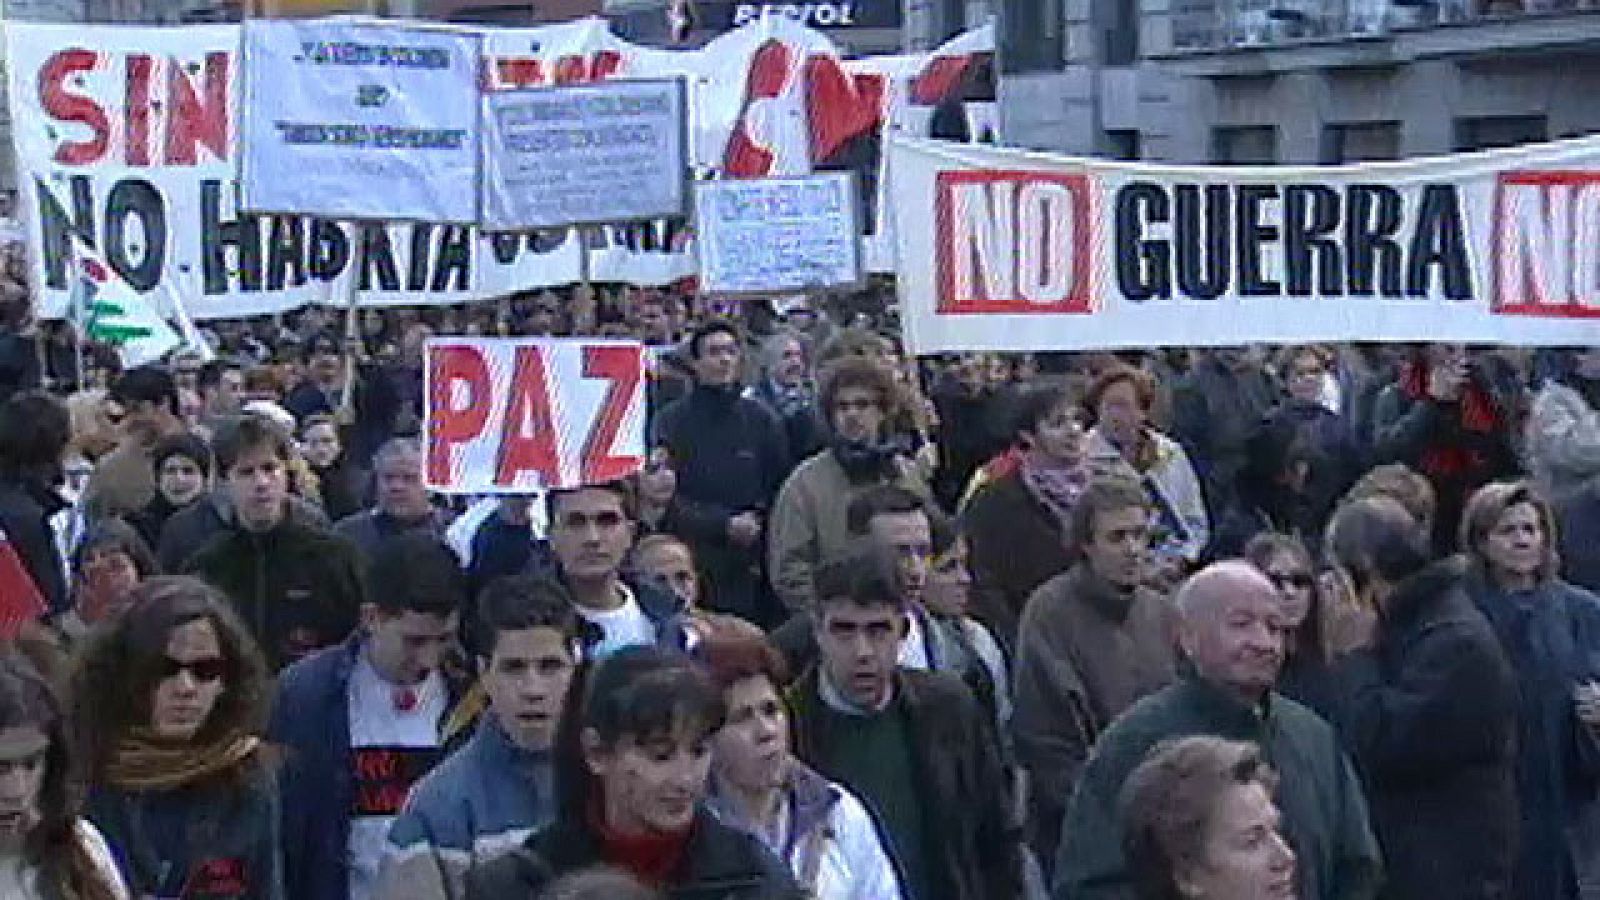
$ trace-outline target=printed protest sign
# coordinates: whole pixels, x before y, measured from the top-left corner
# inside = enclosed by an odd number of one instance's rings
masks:
[[[1338,167],[1181,167],[1107,162],[903,139],[891,143],[900,293],[909,346],[914,352],[1071,350],[1143,346],[1358,341],[1437,341],[1534,345],[1600,344],[1600,139],[1588,138],[1484,153]]]
[[[242,141],[240,180],[241,206],[246,212],[291,213],[361,220],[408,220],[439,223],[469,223],[477,221],[480,37],[471,33],[419,29],[347,19],[320,20],[249,20],[243,25],[244,95],[240,113]]]
[[[588,223],[615,223],[683,216],[689,172],[686,99],[682,80],[626,81],[492,94],[487,95],[483,168],[483,227],[493,231],[518,231]]]
[[[270,314],[311,304],[347,304],[356,278],[361,306],[453,304],[578,281],[584,269],[579,228],[488,234],[473,228],[417,222],[358,225],[323,216],[241,213],[237,207],[238,135],[233,111],[242,104],[239,23],[153,28],[13,21],[6,24],[6,69],[19,194],[37,313],[58,319],[70,308],[70,234],[83,236],[127,284],[168,312],[176,296],[195,320]],[[992,59],[993,27],[966,33],[929,54],[842,60],[824,36],[779,17],[724,35],[697,51],[673,51],[630,44],[593,19],[527,28],[484,28],[486,86],[496,91],[639,78],[690,78],[694,165],[724,178],[790,177],[860,159],[859,178],[874,211],[865,243],[869,268],[880,272],[893,263],[876,139],[882,129],[929,135],[934,111],[946,103],[965,103],[971,73]],[[695,274],[696,257],[687,215],[624,225],[581,229],[594,281],[660,285]],[[366,182],[343,186],[358,193],[376,190]]]
[[[645,347],[635,342],[576,339],[491,339],[450,337],[433,339],[426,345],[425,394],[426,483],[430,489],[448,493],[523,493],[611,481],[639,470],[645,457]]]
[[[718,293],[772,292],[843,287],[858,284],[862,275],[854,177],[849,173],[826,173],[802,178],[709,182],[696,185],[695,220],[703,290]]]

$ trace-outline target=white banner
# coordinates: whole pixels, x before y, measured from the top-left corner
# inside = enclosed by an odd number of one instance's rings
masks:
[[[1347,341],[1432,341],[1559,345],[1600,345],[1600,139],[1592,138],[1485,153],[1340,167],[1174,167],[1086,160],[897,138],[890,147],[902,309],[909,347],[917,353],[988,350],[1039,351],[1148,346]]]
[[[521,231],[584,223],[616,223],[684,216],[689,172],[686,135],[687,106],[681,79],[615,81],[555,88],[497,92],[487,95],[483,155],[483,225],[490,231]]]
[[[7,73],[19,182],[40,314],[58,318],[68,306],[67,232],[82,233],[133,288],[148,295],[182,297],[195,319],[262,314],[314,303],[346,303],[356,229],[316,217],[240,215],[235,207],[238,24],[163,28],[7,22]],[[937,118],[960,120],[964,99],[981,100],[993,50],[992,26],[958,37],[932,54],[843,61],[825,36],[776,17],[723,36],[698,51],[672,51],[635,46],[619,39],[599,20],[484,32],[487,86],[505,90],[626,78],[685,78],[689,85],[692,159],[700,177],[788,177],[829,169],[857,172],[868,209],[867,264],[886,272],[893,258],[881,196],[881,133],[931,134]],[[463,227],[420,224],[367,229],[360,298],[364,305],[451,303],[577,281],[583,272],[578,237],[568,230],[488,237]],[[678,218],[585,231],[593,280],[659,285],[695,274],[687,219]],[[364,182],[347,186],[353,192],[388,190],[391,185]]]
[[[426,443],[426,479],[429,489],[447,493],[523,493],[605,482],[628,476],[641,467],[645,456],[645,347],[633,342],[575,339],[479,339],[435,338],[426,345],[424,434]]]
[[[852,173],[828,173],[793,179],[735,180],[702,183],[696,187],[696,224],[702,289],[714,293],[782,292],[855,286],[861,279],[859,231],[856,218],[857,203]]]
[[[345,220],[405,220],[442,223],[477,222],[480,39],[477,35],[346,19],[302,20],[249,20],[243,25],[244,99],[239,115],[241,132],[240,207],[250,212],[313,215]]]

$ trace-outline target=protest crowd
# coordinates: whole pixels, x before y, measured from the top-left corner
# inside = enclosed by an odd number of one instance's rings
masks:
[[[404,28],[343,18],[158,29],[73,28],[9,22],[6,59],[22,198],[0,207],[0,258],[0,900],[1585,900],[1600,897],[1600,466],[1599,140],[1367,169],[1136,167],[990,147],[994,26],[972,29],[921,55],[844,60],[797,23],[756,22],[692,52],[631,46],[593,20],[539,29]]]
[[[0,670],[0,893],[8,897],[230,897],[350,900],[631,897],[1010,900],[1014,898],[1576,898],[1600,886],[1600,600],[1600,414],[1600,352],[1427,345],[1340,345],[906,358],[886,288],[719,305],[689,290],[603,285],[525,292],[479,306],[362,310],[346,323],[329,309],[203,324],[212,359],[184,350],[164,362],[127,369],[59,323],[30,323],[19,270],[9,267],[0,365],[0,517],[11,642]],[[431,334],[627,337],[650,350],[648,461],[635,476],[534,495],[445,499],[423,487],[423,344]]]

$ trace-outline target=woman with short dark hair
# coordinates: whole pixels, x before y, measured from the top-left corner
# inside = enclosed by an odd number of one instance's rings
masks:
[[[89,817],[105,833],[136,896],[225,896],[263,900],[283,900],[277,788],[260,739],[268,688],[265,662],[226,600],[212,588],[192,578],[159,578],[135,589],[127,612],[89,637],[73,678],[73,730],[84,755],[83,769],[90,790]]]
[[[878,836],[873,819],[859,799],[842,786],[822,777],[794,756],[788,713],[780,692],[787,679],[783,658],[755,626],[725,619],[694,650],[722,691],[729,715],[714,739],[712,806],[723,821],[758,837],[771,853],[788,863],[795,878],[814,900],[898,900],[900,893],[894,868]]]
[[[151,458],[156,489],[150,503],[127,519],[150,547],[158,547],[162,530],[173,515],[204,499],[211,486],[213,459],[209,444],[191,433],[183,432],[163,439],[155,445]]]
[[[579,706],[564,715],[556,756],[557,820],[513,851],[468,873],[467,898],[476,900],[534,896],[565,875],[603,862],[624,870],[648,886],[699,900],[798,900],[803,896],[784,867],[753,837],[722,823],[704,804],[711,761],[711,741],[725,720],[722,694],[704,671],[686,656],[652,647],[627,647],[604,660],[592,673]]]
[[[1013,429],[1017,452],[1015,465],[989,479],[971,495],[962,514],[964,532],[968,539],[974,585],[975,614],[992,627],[1007,647],[1015,647],[1017,623],[1033,590],[1071,565],[1067,534],[1071,514],[1091,477],[1086,444],[1086,416],[1080,404],[1061,386],[1036,387],[1024,394]]]
[[[1280,816],[1271,796],[1277,779],[1253,745],[1204,736],[1184,738],[1158,745],[1128,779],[1121,793],[1124,854],[1139,900],[1295,900],[1295,855],[1282,833]]]

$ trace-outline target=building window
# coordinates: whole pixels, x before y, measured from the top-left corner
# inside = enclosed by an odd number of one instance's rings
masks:
[[[1141,136],[1139,131],[1130,129],[1113,129],[1106,131],[1107,154],[1109,158],[1121,161],[1136,161],[1142,158]]]
[[[1521,116],[1459,117],[1455,123],[1455,151],[1461,152],[1513,146],[1530,143],[1542,142],[1548,139],[1548,125],[1546,117],[1541,115]]]
[[[1221,127],[1214,129],[1212,139],[1212,162],[1219,164],[1271,164],[1277,162],[1277,136],[1275,126],[1245,126],[1241,127]]]
[[[1399,159],[1400,153],[1400,123],[1395,121],[1336,123],[1325,127],[1322,161],[1327,164],[1339,164]]]
[[[1138,60],[1140,17],[1137,0],[1106,0],[1108,7],[1108,20],[1104,30],[1103,64],[1110,66],[1126,66],[1134,64]]]
[[[1001,41],[999,56],[1004,73],[1049,72],[1062,70],[1065,59],[1064,14],[1061,0],[1003,0],[1001,7]]]

